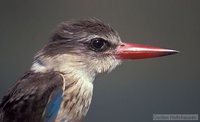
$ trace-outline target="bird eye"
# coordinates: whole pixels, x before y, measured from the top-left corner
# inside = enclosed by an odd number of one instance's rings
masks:
[[[95,39],[91,39],[90,46],[90,48],[94,51],[104,51],[108,46],[109,45],[107,41],[101,38],[93,38]]]

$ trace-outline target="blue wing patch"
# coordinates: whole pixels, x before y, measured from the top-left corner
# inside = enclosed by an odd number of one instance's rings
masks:
[[[62,103],[62,97],[63,91],[62,89],[58,89],[52,92],[54,93],[51,94],[49,102],[48,102],[43,115],[44,119],[44,122],[54,122],[57,115],[58,111],[60,107],[61,101]]]

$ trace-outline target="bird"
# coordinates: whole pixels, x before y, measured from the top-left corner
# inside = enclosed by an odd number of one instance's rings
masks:
[[[111,26],[98,19],[82,19],[80,20],[70,20],[62,22],[58,25],[49,40],[42,49],[38,51],[34,57],[30,69],[26,72],[14,83],[3,97],[0,104],[0,121],[3,122],[81,122],[88,112],[91,102],[93,94],[93,86],[96,75],[106,72],[110,72],[124,60],[140,59],[156,57],[169,55],[177,53],[179,51],[148,45],[122,42],[118,32],[114,30]]]

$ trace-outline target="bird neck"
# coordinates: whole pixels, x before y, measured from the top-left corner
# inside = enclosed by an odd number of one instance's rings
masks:
[[[31,69],[32,71],[37,72],[43,73],[51,71],[56,71],[61,72],[65,77],[69,77],[66,79],[72,79],[80,81],[86,81],[93,82],[96,74],[94,71],[87,67],[88,66],[83,63],[85,62],[81,60],[83,59],[79,59],[79,57],[75,56],[73,58],[73,55],[69,55],[65,54],[67,55],[57,55],[52,57],[42,56],[34,60],[33,65],[32,63]]]

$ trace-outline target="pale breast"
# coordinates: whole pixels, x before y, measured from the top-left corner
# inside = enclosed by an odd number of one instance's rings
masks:
[[[77,122],[82,119],[81,118],[85,116],[89,108],[92,98],[93,89],[93,85],[91,82],[85,81],[76,81],[66,85],[65,90],[63,97],[63,100],[61,104],[60,109],[57,116],[56,121],[57,122]]]

